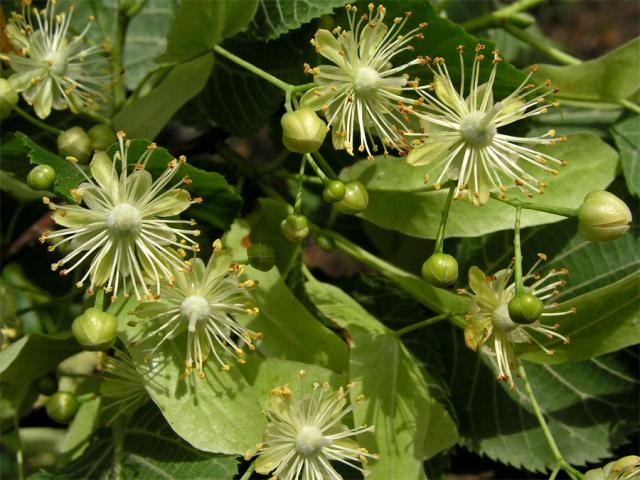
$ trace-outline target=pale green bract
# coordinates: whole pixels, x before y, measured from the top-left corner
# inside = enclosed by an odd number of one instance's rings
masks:
[[[187,249],[197,253],[199,246],[190,237],[200,235],[198,230],[180,228],[184,225],[193,225],[194,221],[171,219],[201,199],[192,199],[187,191],[179,187],[189,179],[184,178],[164,191],[178,172],[181,164],[187,162],[184,157],[169,162],[165,171],[154,181],[145,168],[157,146],[151,143],[140,158],[132,162],[128,157],[128,141],[124,140],[125,132],[118,132],[119,149],[111,160],[105,152],[96,152],[90,165],[91,178],[78,168],[86,181],[70,192],[79,205],[57,205],[44,196],[44,201],[53,212],[52,219],[65,228],[52,232],[43,232],[39,241],[53,240],[50,252],[69,242],[72,251],[51,266],[65,276],[87,261],[89,266],[76,285],[81,288],[86,280],[90,280],[89,293],[100,285],[115,298],[121,290],[126,294],[131,287],[137,299],[154,297],[147,284],[150,278],[155,285],[155,296],[159,296],[161,281],[173,281],[174,273],[170,268],[181,270],[187,267],[183,259]],[[121,164],[120,175],[116,170],[117,161]],[[134,167],[134,173],[127,172],[130,166]],[[74,164],[76,159],[68,157]]]

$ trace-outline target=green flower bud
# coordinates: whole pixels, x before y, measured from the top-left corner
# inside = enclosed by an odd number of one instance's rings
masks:
[[[634,455],[628,455],[608,464],[604,469],[605,475],[607,475],[606,480],[616,480],[621,479],[621,476],[625,474],[630,474],[636,472],[640,472],[640,456]]]
[[[77,412],[79,407],[79,404],[74,395],[67,392],[57,392],[49,398],[46,404],[46,410],[49,417],[56,422],[62,424],[67,424],[73,419]]]
[[[49,396],[53,394],[57,391],[58,387],[58,383],[56,377],[51,374],[42,377],[38,380],[36,385],[37,389],[40,394]]]
[[[97,308],[91,307],[73,321],[72,326],[72,333],[84,350],[93,351],[99,351],[104,350],[112,346],[116,339],[117,321],[116,317],[108,312],[104,312]]]
[[[93,149],[98,150],[106,150],[110,145],[116,141],[116,137],[112,129],[108,125],[104,124],[98,124],[90,128],[87,132],[92,144]]]
[[[91,140],[86,132],[81,127],[75,126],[61,133],[57,139],[58,152],[63,157],[71,156],[77,159],[79,163],[83,164],[87,163],[92,152],[92,145]]]
[[[605,476],[602,468],[597,468],[588,471],[584,474],[583,479],[584,480],[605,480]]]
[[[455,258],[449,254],[439,253],[435,253],[426,260],[423,265],[421,271],[423,279],[435,287],[444,288],[452,285],[457,281],[458,275],[458,264]]]
[[[336,207],[339,212],[346,214],[355,214],[363,212],[367,207],[369,199],[366,188],[360,181],[350,181],[345,183],[345,194],[343,199],[336,203]]]
[[[263,243],[257,243],[249,246],[247,252],[250,265],[260,271],[268,271],[272,269],[275,264],[275,253],[273,248],[269,244]]]
[[[29,172],[27,176],[27,184],[32,188],[36,190],[48,190],[52,187],[56,177],[56,172],[50,165],[38,165]]]
[[[327,237],[322,235],[319,235],[314,237],[315,243],[323,250],[327,252],[332,252],[335,248],[335,244],[333,240]]]
[[[18,95],[9,81],[3,78],[0,78],[0,119],[6,118],[9,114],[18,101]]]
[[[299,110],[285,113],[281,119],[281,123],[283,131],[283,135],[282,139],[283,143],[288,150],[299,153],[309,153],[317,151],[323,143],[327,131],[325,122],[312,110],[304,108]]]
[[[328,203],[336,203],[342,200],[346,194],[346,190],[345,185],[342,181],[338,180],[329,180],[324,186],[322,194],[323,200]]]
[[[281,223],[281,231],[287,239],[293,242],[297,242],[302,240],[307,237],[309,230],[307,218],[303,215],[294,213],[287,216]]]
[[[534,295],[527,293],[522,293],[517,295],[509,302],[508,307],[509,316],[513,322],[520,324],[529,324],[535,322],[542,315],[544,308],[543,302]]]
[[[586,195],[583,202],[578,211],[579,229],[581,236],[587,240],[603,242],[613,240],[621,236],[628,231],[630,222],[632,221],[632,215],[630,210],[624,202],[614,195],[605,191],[593,191]]]

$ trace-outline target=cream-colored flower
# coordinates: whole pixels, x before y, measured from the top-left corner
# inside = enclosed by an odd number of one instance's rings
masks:
[[[98,109],[94,98],[105,99],[104,91],[107,87],[111,78],[109,74],[102,74],[98,72],[109,65],[102,55],[105,51],[101,47],[88,45],[85,37],[94,19],[90,19],[83,31],[78,35],[72,36],[70,26],[74,10],[72,5],[68,12],[55,13],[56,0],[48,0],[44,9],[31,8],[31,0],[22,0],[22,14],[13,12],[6,29],[7,36],[19,53],[11,52],[2,58],[8,61],[15,73],[9,77],[9,81],[17,92],[21,92],[25,100],[32,105],[38,117],[45,118],[51,113],[51,109],[62,110],[68,108],[75,112],[85,108]]]
[[[243,267],[233,262],[231,251],[223,249],[219,239],[214,244],[214,252],[206,266],[201,259],[195,258],[189,261],[190,267],[187,271],[176,273],[174,286],[164,288],[160,300],[139,305],[134,312],[136,316],[147,319],[155,325],[143,331],[144,341],[153,340],[157,342],[149,357],[166,341],[187,331],[186,373],[189,374],[195,368],[201,378],[204,378],[203,365],[209,355],[213,355],[224,370],[231,368],[224,357],[230,354],[236,356],[238,363],[244,363],[244,352],[240,345],[245,344],[252,352],[255,348],[253,341],[262,335],[240,326],[232,316],[236,314],[253,315],[258,313],[258,309],[254,307],[245,290],[258,284],[252,280],[240,280],[243,273]]]
[[[306,373],[302,370],[299,374],[301,381],[301,398],[295,398],[288,386],[273,388],[270,398],[270,406],[266,412],[269,421],[267,427],[263,444],[259,445],[259,456],[255,462],[257,472],[263,474],[273,473],[273,478],[284,480],[339,480],[343,478],[331,465],[332,461],[349,465],[366,475],[366,470],[357,464],[367,464],[369,459],[377,459],[377,455],[368,453],[366,449],[360,447],[353,437],[373,430],[373,427],[362,426],[349,429],[342,421],[356,406],[349,401],[349,391],[353,386],[330,393],[328,384],[314,384],[312,392],[305,392],[302,380]]]
[[[129,142],[124,140],[125,132],[118,132],[119,149],[112,159],[104,152],[96,152],[90,165],[91,178],[76,165],[86,181],[70,192],[78,205],[56,205],[45,196],[44,201],[53,210],[52,219],[65,228],[52,232],[44,232],[39,240],[43,243],[50,238],[56,244],[49,247],[50,252],[68,242],[73,250],[51,267],[55,272],[62,267],[59,274],[66,275],[88,261],[89,267],[76,285],[81,288],[86,280],[90,279],[90,293],[97,286],[104,286],[115,298],[121,290],[127,295],[132,287],[137,299],[151,299],[152,295],[147,285],[148,280],[155,284],[156,296],[160,293],[161,280],[173,281],[173,270],[188,268],[183,259],[186,250],[199,251],[198,245],[189,237],[200,235],[198,230],[180,228],[184,225],[194,225],[194,221],[173,218],[201,199],[192,199],[186,190],[178,187],[189,179],[185,177],[166,189],[179,170],[180,165],[187,160],[183,157],[169,162],[165,171],[154,181],[145,167],[156,149],[156,144],[150,144],[144,154],[132,163],[128,157]],[[116,170],[116,163],[120,163],[120,175]],[[68,157],[74,164],[76,159]]]
[[[480,66],[485,58],[482,52],[485,46],[477,44],[470,76],[470,92],[465,94],[465,74],[462,45],[457,49],[460,57],[461,78],[460,88],[455,88],[443,58],[437,57],[430,63],[434,76],[433,84],[416,88],[420,98],[415,104],[406,106],[406,112],[420,118],[421,132],[406,131],[405,136],[413,148],[407,157],[407,162],[413,166],[434,164],[439,172],[435,184],[438,189],[444,178],[457,180],[458,198],[468,195],[475,205],[487,203],[491,190],[506,192],[505,179],[527,193],[541,193],[546,185],[531,173],[532,167],[555,175],[559,172],[549,164],[562,165],[566,163],[532,147],[543,145],[553,145],[557,140],[553,130],[539,137],[521,137],[498,132],[501,128],[520,120],[545,113],[549,107],[558,105],[547,98],[557,91],[549,88],[549,82],[537,86],[529,81],[535,70],[535,66],[516,90],[500,101],[494,101],[493,90],[498,65],[501,59],[497,50],[493,51],[493,66],[487,83],[479,84]]]
[[[349,30],[342,30],[339,26],[331,32],[323,29],[318,30],[312,42],[318,53],[336,65],[321,65],[312,69],[305,64],[306,73],[313,73],[317,87],[306,92],[301,99],[301,107],[323,111],[329,125],[333,128],[332,135],[334,149],[344,149],[351,155],[355,144],[359,152],[366,152],[370,158],[378,149],[374,137],[380,138],[385,154],[388,147],[399,147],[401,140],[398,129],[404,121],[404,116],[400,113],[397,105],[399,101],[410,101],[401,94],[408,89],[408,75],[402,73],[409,67],[424,61],[421,57],[395,67],[392,63],[400,53],[413,50],[410,42],[415,39],[422,39],[424,24],[405,33],[401,33],[410,16],[410,11],[402,18],[395,18],[390,28],[383,21],[387,10],[381,5],[376,8],[369,3],[368,13],[357,18],[357,8],[350,5],[346,7],[349,19]]]
[[[515,387],[510,370],[517,365],[517,357],[511,344],[526,343],[534,343],[549,355],[553,355],[553,351],[546,347],[536,338],[535,334],[541,334],[550,339],[554,337],[568,343],[569,339],[557,332],[559,324],[547,325],[542,320],[576,313],[574,308],[564,311],[556,311],[557,305],[553,303],[545,305],[541,318],[529,324],[519,324],[510,319],[508,305],[517,293],[515,283],[509,283],[514,269],[512,264],[507,269],[501,270],[494,275],[486,275],[477,267],[472,267],[469,271],[469,285],[473,293],[462,290],[458,292],[472,298],[466,318],[465,341],[468,347],[474,350],[487,344],[492,344],[492,349],[496,357],[498,370],[498,380],[509,382],[510,386]],[[542,260],[547,258],[539,253],[540,258],[523,278],[523,282],[530,282],[525,287],[525,291],[543,301],[550,299],[558,295],[557,289],[565,284],[564,280],[557,278],[567,275],[567,270],[552,270],[543,277],[535,271]]]

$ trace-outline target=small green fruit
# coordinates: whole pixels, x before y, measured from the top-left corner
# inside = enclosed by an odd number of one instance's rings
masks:
[[[27,176],[27,184],[32,188],[36,190],[50,190],[56,178],[56,172],[50,165],[38,165],[29,172]]]
[[[281,230],[284,236],[289,240],[293,242],[297,242],[302,240],[308,236],[309,230],[307,218],[303,215],[294,213],[287,216],[281,223]]]
[[[250,265],[260,271],[268,271],[272,269],[275,264],[275,253],[273,248],[269,244],[263,243],[257,243],[249,246],[247,252]]]
[[[439,253],[435,253],[428,258],[424,263],[421,271],[423,279],[435,287],[444,288],[451,286],[458,280],[458,264],[455,258],[449,254]]]
[[[544,309],[544,305],[542,301],[532,294],[526,293],[522,293],[517,295],[509,302],[508,307],[509,316],[513,322],[520,324],[529,324],[534,322],[540,318]]]
[[[99,351],[104,350],[112,346],[116,339],[117,321],[116,317],[110,313],[104,312],[97,308],[91,307],[73,321],[72,326],[72,333],[84,350],[93,351]]]
[[[57,391],[58,385],[57,378],[53,375],[49,374],[42,377],[38,380],[36,385],[39,393],[46,396],[53,395]]]
[[[285,113],[281,119],[281,123],[283,131],[283,135],[282,139],[283,143],[288,150],[298,153],[309,153],[317,151],[322,144],[326,135],[326,124],[313,110],[304,108],[299,110]]]
[[[77,159],[79,163],[86,164],[88,161],[93,149],[91,140],[86,132],[81,127],[77,126],[69,129],[61,133],[57,139],[58,152],[63,157],[71,156]]]
[[[342,181],[338,180],[329,180],[324,186],[322,194],[323,200],[328,203],[335,203],[340,202],[344,198],[346,193],[346,189],[345,185]]]
[[[77,412],[79,407],[79,404],[73,394],[66,392],[57,392],[49,398],[46,404],[46,410],[49,417],[56,422],[62,424],[67,424],[73,419]]]
[[[346,214],[357,214],[366,210],[369,199],[366,187],[361,182],[353,180],[345,183],[345,194],[341,201],[336,203],[336,207],[339,212]]]
[[[18,101],[18,95],[13,87],[9,81],[3,78],[0,78],[0,119],[6,118],[9,114]]]
[[[106,150],[110,145],[116,141],[116,137],[112,129],[108,125],[104,124],[97,124],[88,130],[88,135],[92,143],[93,150]]]
[[[579,232],[584,239],[588,240],[601,242],[613,240],[621,236],[628,231],[632,219],[632,215],[630,210],[624,202],[614,195],[605,191],[593,191],[586,195],[583,202],[578,211],[579,227]]]

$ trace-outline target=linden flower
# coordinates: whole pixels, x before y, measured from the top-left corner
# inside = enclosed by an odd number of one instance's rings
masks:
[[[133,413],[148,401],[148,396],[144,384],[144,379],[137,369],[131,357],[120,350],[116,350],[113,357],[102,353],[97,369],[103,373],[103,380],[99,389],[101,395],[107,400],[104,410],[108,418],[107,423],[111,423],[119,416]]]
[[[267,474],[273,471],[273,478],[284,480],[318,480],[322,479],[337,480],[344,478],[330,465],[332,460],[351,466],[366,475],[367,471],[359,466],[358,462],[366,464],[369,459],[377,459],[378,455],[370,454],[351,437],[373,430],[373,427],[362,426],[350,429],[342,423],[342,419],[354,409],[354,405],[348,402],[349,392],[353,384],[329,394],[329,385],[314,383],[312,392],[305,394],[301,380],[301,398],[295,400],[288,386],[273,388],[270,398],[270,408],[265,412],[269,422],[266,429],[264,444],[259,445],[259,456],[255,462],[257,473]],[[306,373],[301,370],[298,378],[303,379]],[[358,402],[365,397],[359,396]]]
[[[311,42],[319,53],[336,65],[321,65],[312,69],[305,63],[305,73],[313,73],[317,87],[306,92],[301,99],[301,107],[325,112],[327,123],[333,127],[332,137],[334,149],[344,149],[352,155],[355,142],[359,142],[358,151],[367,153],[370,158],[377,148],[373,135],[380,138],[386,155],[388,146],[397,148],[402,141],[395,125],[402,124],[403,118],[396,105],[399,100],[412,101],[400,96],[408,82],[408,75],[401,74],[406,68],[424,61],[420,58],[395,67],[391,63],[398,54],[414,49],[409,43],[415,38],[422,39],[421,29],[426,27],[426,22],[404,34],[400,34],[411,13],[407,12],[403,18],[395,18],[390,28],[383,21],[387,10],[381,5],[374,11],[374,4],[368,4],[368,15],[362,15],[356,24],[357,7],[347,5],[350,30],[344,32],[339,26],[331,32],[323,29],[318,30]]]
[[[124,132],[118,132],[119,151],[115,153],[112,161],[105,152],[96,152],[90,166],[92,179],[76,166],[87,181],[70,192],[76,201],[85,205],[56,205],[45,196],[43,200],[53,210],[52,219],[65,228],[54,232],[44,232],[40,238],[42,244],[48,239],[62,239],[49,248],[50,252],[68,242],[73,250],[61,260],[51,265],[54,271],[66,265],[59,273],[66,276],[86,261],[89,265],[86,272],[76,284],[79,288],[90,277],[90,293],[98,286],[102,286],[116,298],[122,289],[127,297],[131,285],[137,298],[153,298],[146,283],[147,277],[154,282],[159,296],[161,279],[172,281],[173,277],[171,266],[178,269],[187,267],[182,259],[186,254],[185,249],[197,252],[200,248],[188,235],[198,236],[200,231],[180,228],[183,224],[194,224],[193,220],[166,219],[181,213],[192,204],[202,202],[199,198],[192,200],[186,190],[177,188],[182,184],[191,182],[186,176],[168,189],[164,190],[178,172],[180,165],[186,162],[185,156],[169,162],[165,171],[154,181],[145,167],[156,149],[156,144],[150,144],[134,165],[134,173],[128,173],[128,150],[130,142],[124,142]],[[116,161],[121,163],[120,176],[116,171]],[[74,157],[66,157],[75,164]]]
[[[407,137],[420,137],[410,142],[414,148],[407,157],[407,162],[415,166],[433,163],[440,172],[434,187],[439,188],[444,176],[457,180],[458,198],[464,197],[466,189],[474,205],[487,203],[491,189],[499,190],[503,195],[507,189],[502,182],[504,178],[511,180],[522,192],[542,193],[545,185],[522,167],[532,166],[555,175],[559,172],[546,164],[566,165],[564,161],[534,150],[533,146],[554,144],[555,131],[551,130],[546,134],[538,137],[521,137],[499,133],[500,128],[520,120],[545,113],[549,106],[557,106],[556,102],[549,102],[547,98],[558,90],[548,90],[549,82],[536,86],[528,81],[536,70],[534,66],[525,79],[517,89],[501,101],[495,103],[492,91],[500,58],[497,50],[493,51],[493,66],[487,83],[479,85],[480,66],[485,57],[481,52],[486,47],[477,44],[470,78],[471,85],[469,94],[465,97],[465,75],[462,45],[457,48],[460,60],[462,78],[459,89],[455,89],[443,58],[435,58],[429,68],[435,73],[432,85],[415,88],[421,97],[413,106],[407,107],[407,112],[416,115],[422,123],[421,133],[405,132]]]
[[[517,366],[517,358],[512,344],[523,343],[534,343],[549,355],[553,355],[553,351],[541,344],[533,333],[539,333],[550,339],[555,337],[568,344],[570,339],[556,332],[560,324],[546,325],[537,320],[529,324],[517,324],[509,316],[508,304],[516,293],[515,283],[508,284],[514,269],[512,264],[507,269],[501,270],[494,275],[486,276],[478,267],[472,267],[469,271],[469,284],[474,293],[470,293],[463,289],[457,292],[472,299],[466,319],[465,344],[474,351],[493,340],[493,350],[496,356],[498,371],[498,380],[507,381],[511,387],[515,388],[511,375],[511,368]],[[556,278],[567,275],[567,269],[557,271],[553,269],[543,277],[535,271],[541,261],[547,259],[543,254],[539,254],[539,259],[523,278],[523,282],[532,282],[525,289],[526,293],[533,295],[543,301],[547,300],[558,295],[557,288],[564,285],[565,281]],[[554,311],[558,304],[552,303],[545,306],[541,318],[547,318],[575,314],[575,308],[565,311]]]
[[[107,86],[110,76],[96,74],[95,67],[106,66],[106,59],[99,55],[105,50],[97,46],[88,46],[84,37],[92,25],[90,21],[81,33],[69,39],[71,21],[75,7],[70,7],[69,12],[55,13],[56,0],[48,0],[44,10],[30,9],[31,0],[22,0],[22,14],[13,12],[6,30],[8,38],[19,51],[19,55],[13,52],[0,58],[8,60],[11,67],[15,72],[9,79],[15,90],[22,93],[26,102],[33,106],[38,117],[45,118],[51,113],[51,109],[62,110],[68,108],[75,112],[84,108],[98,109],[92,97],[105,98],[101,91]]]
[[[251,304],[245,290],[258,284],[252,280],[239,281],[239,277],[243,275],[243,267],[233,262],[231,252],[223,247],[218,239],[214,244],[214,252],[207,265],[199,258],[190,260],[190,270],[175,275],[175,285],[164,289],[161,301],[145,303],[138,306],[134,312],[136,316],[161,323],[158,327],[145,333],[150,338],[155,338],[159,333],[163,336],[148,356],[150,357],[168,339],[174,337],[187,330],[186,374],[190,374],[194,367],[204,379],[203,365],[209,354],[213,355],[225,371],[231,367],[223,359],[224,351],[237,355],[237,363],[245,363],[244,352],[239,346],[242,341],[251,351],[256,350],[252,340],[258,338],[262,335],[238,325],[231,314],[258,314],[258,309]]]

